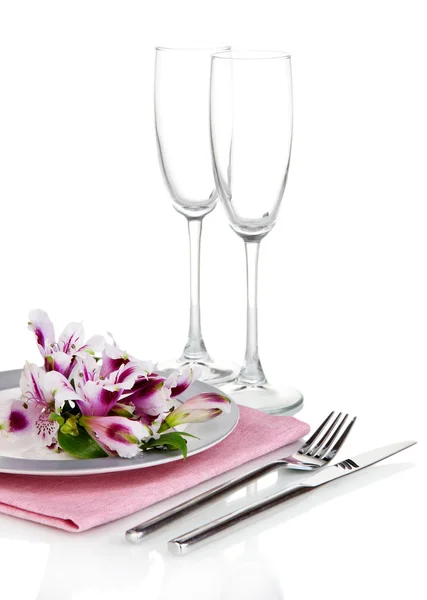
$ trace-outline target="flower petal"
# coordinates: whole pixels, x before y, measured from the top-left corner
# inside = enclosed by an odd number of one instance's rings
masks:
[[[92,416],[105,416],[119,400],[121,393],[120,391],[111,391],[106,389],[102,384],[102,382],[91,381],[89,380],[83,387],[83,395],[77,402],[82,414]]]
[[[184,423],[199,422],[204,422],[218,416],[223,412],[229,413],[231,409],[231,403],[228,397],[216,393],[206,392],[193,397],[183,403],[166,417],[165,422],[170,428]],[[165,430],[164,425],[161,429]]]
[[[43,407],[52,399],[50,397],[49,400],[45,397],[44,384],[45,371],[40,367],[32,363],[26,362],[20,378],[20,387],[24,401],[28,403],[36,403]]]
[[[74,382],[74,386],[79,396],[83,398],[83,388],[86,383],[95,379],[99,373],[99,368],[96,361],[92,355],[87,353],[83,356],[77,355],[75,359],[74,366],[69,376],[70,381]]]
[[[59,426],[56,421],[50,421],[49,417],[51,413],[47,410],[42,410],[39,415],[34,425],[37,434],[41,439],[44,446],[50,446],[57,442],[57,433]]]
[[[96,353],[102,353],[106,345],[106,341],[103,335],[95,335],[90,338],[87,341],[83,346],[81,346],[77,354],[79,355],[83,355],[87,353],[94,355]]]
[[[179,395],[185,391],[201,374],[201,369],[199,365],[195,364],[185,367],[180,370],[175,371],[169,375],[166,384],[171,390],[171,397],[175,397]]]
[[[12,405],[7,423],[8,431],[15,434],[28,433],[32,431],[34,424],[42,409],[41,405],[33,404],[28,404],[20,400],[16,400]]]
[[[36,336],[38,347],[43,357],[46,353],[50,351],[51,345],[55,343],[55,338],[54,327],[47,313],[40,309],[35,309],[30,312],[29,316],[28,329],[34,332]]]
[[[140,451],[139,446],[143,440],[150,438],[150,432],[148,428],[140,422],[131,420],[124,417],[114,416],[107,417],[87,416],[80,418],[80,423],[96,440],[108,453],[126,458],[130,458],[137,455]]]
[[[81,399],[76,393],[70,382],[60,373],[56,371],[50,371],[44,375],[44,390],[46,399],[54,400],[55,406],[55,411],[59,413],[66,401],[69,401],[73,407],[74,405],[74,401]]]
[[[83,324],[81,323],[71,322],[73,323],[69,323],[61,334],[58,340],[59,349],[67,354],[75,354],[84,344],[84,333]]]
[[[62,374],[66,377],[68,377],[72,368],[73,357],[61,351],[53,352],[45,356],[45,368],[46,372],[52,371],[56,371]]]
[[[108,378],[105,379],[104,386],[107,389],[111,391],[128,390],[133,387],[137,378],[145,374],[146,372],[143,364],[138,361],[128,361],[120,366],[118,370],[110,374]]]
[[[141,370],[148,374],[152,372],[154,364],[150,361],[140,361],[114,345],[106,344],[105,348],[102,355],[102,364],[100,376],[105,379],[109,377],[114,372],[118,370],[121,366],[130,362],[137,362],[141,365]]]
[[[50,446],[55,442],[58,428],[58,423],[49,420],[50,411],[37,404],[32,403],[28,404],[21,399],[14,401],[8,418],[7,431],[15,436],[24,437],[29,439],[34,438],[34,444],[37,436],[44,446]]]
[[[102,365],[100,375],[104,379],[108,377],[113,372],[118,370],[122,365],[127,363],[130,359],[126,352],[122,351],[118,347],[108,344],[106,344],[105,348],[102,355]]]
[[[165,379],[157,375],[153,375],[137,380],[132,389],[131,394],[123,398],[123,403],[132,403],[135,407],[135,413],[138,415],[147,415],[156,417],[161,414],[167,411],[168,407],[168,401],[170,397],[170,390],[165,384]]]

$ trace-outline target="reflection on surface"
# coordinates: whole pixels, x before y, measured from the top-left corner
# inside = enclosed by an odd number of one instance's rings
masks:
[[[306,495],[280,505],[261,514],[255,516],[241,524],[224,531],[208,544],[199,548],[186,557],[189,561],[193,556],[199,559],[209,556],[212,552],[223,553],[243,538],[248,542],[256,541],[260,545],[255,552],[271,554],[271,559],[277,560],[277,567],[280,572],[283,556],[269,550],[269,545],[276,548],[283,543],[287,552],[292,551],[292,541],[288,536],[289,527],[288,522],[303,517],[305,522],[312,509],[316,511],[324,504],[374,483],[382,479],[411,468],[412,464],[405,463],[377,465],[346,478],[321,487]],[[181,534],[218,517],[240,508],[256,500],[267,496],[279,490],[296,483],[304,477],[296,471],[278,470],[275,474],[277,478],[275,484],[261,490],[257,490],[257,482],[245,487],[245,496],[227,503],[220,502],[221,510],[218,506],[206,509],[195,524],[186,522],[185,527],[181,525],[177,533]],[[169,534],[168,539],[175,536]]]
[[[141,557],[135,556],[137,563],[132,560],[128,561],[127,568],[121,560],[121,576],[112,584],[110,577],[107,577],[108,584],[102,588],[102,600],[116,600],[119,598],[145,598],[149,596],[151,600],[160,600],[162,592],[162,582],[164,578],[164,561],[159,553],[152,551],[146,557],[146,569],[143,570],[143,575],[141,578]],[[101,596],[101,589],[98,581],[94,584],[89,578],[84,588],[73,592],[72,597],[73,600],[92,600]],[[106,562],[103,569],[106,569],[110,564],[110,568],[115,569],[117,568],[115,564],[111,562]]]
[[[228,575],[224,582],[220,600],[284,600],[284,594],[279,581],[276,576],[272,573],[265,563],[251,561],[237,564]]]
[[[49,559],[50,549],[49,544],[43,543],[34,543],[24,540],[13,540],[7,537],[0,538],[0,555],[1,559],[0,572],[1,589],[0,596],[2,598],[5,591],[17,598],[24,598],[27,600],[35,600],[38,595],[43,577],[47,569]]]
[[[166,543],[171,538],[301,480],[301,473],[279,470],[243,488],[231,496],[182,519],[155,533],[139,546],[133,546],[125,542],[124,533],[128,528],[194,495],[194,489],[111,524],[77,534],[68,533],[0,514],[0,549],[2,590],[12,589],[16,580],[29,591],[24,597],[29,600],[105,600],[129,596],[138,600],[149,596],[150,600],[240,600],[287,600],[289,568],[295,556],[303,552],[304,544],[329,526],[337,502],[351,502],[345,496],[360,492],[366,486],[375,485],[382,479],[408,469],[410,465],[404,463],[379,465],[333,483],[253,518],[243,524],[225,532],[222,537],[184,557],[168,555]],[[72,567],[72,580],[64,586],[64,576]],[[245,590],[246,595],[238,595],[236,589]],[[219,482],[206,482],[205,489]],[[26,577],[22,578],[23,560]]]
[[[265,475],[265,476],[260,478],[256,483],[257,489],[257,491],[261,491],[274,485],[278,482],[279,477],[279,473],[277,471],[270,473]]]

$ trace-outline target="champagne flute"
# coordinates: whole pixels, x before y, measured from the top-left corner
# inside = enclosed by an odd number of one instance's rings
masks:
[[[160,362],[159,368],[168,372],[190,363],[198,363],[201,371],[200,379],[213,384],[218,384],[234,379],[237,374],[236,366],[232,363],[213,361],[206,348],[201,331],[200,296],[200,247],[203,218],[215,208],[217,201],[217,194],[212,170],[209,134],[209,92],[211,55],[218,51],[229,50],[229,46],[201,48],[156,48],[155,89],[155,123],[160,166],[175,209],[187,219],[190,247],[190,320],[188,338],[180,359],[175,361]]]
[[[294,412],[303,405],[303,397],[299,391],[288,387],[274,387],[268,383],[258,354],[257,301],[258,257],[261,240],[270,232],[276,222],[287,179],[291,152],[293,115],[291,62],[290,55],[282,52],[249,51],[245,52],[224,51],[213,55],[211,69],[210,125],[213,164],[216,186],[231,227],[244,241],[246,253],[247,283],[247,336],[244,363],[236,380],[222,387],[241,404],[275,414]]]

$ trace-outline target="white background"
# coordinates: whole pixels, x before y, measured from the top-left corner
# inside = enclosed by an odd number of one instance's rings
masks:
[[[359,431],[353,442],[355,451],[407,437],[422,440],[425,428],[427,311],[426,276],[427,47],[422,2],[366,0],[356,2],[266,0],[262,2],[223,0],[208,3],[198,0],[30,2],[0,0],[0,76],[1,320],[0,369],[20,368],[26,358],[36,358],[32,336],[26,330],[27,312],[36,306],[47,310],[60,330],[69,320],[83,320],[88,333],[112,331],[120,344],[141,358],[176,358],[181,352],[187,332],[188,278],[186,224],[172,208],[158,168],[153,122],[154,45],[220,43],[247,48],[281,49],[292,53],[295,113],[294,142],[290,174],[278,225],[262,244],[260,260],[260,349],[267,377],[301,388],[307,404],[300,416],[310,422],[333,407],[359,414]],[[284,565],[267,563],[276,574],[270,580],[260,566],[261,598],[292,598],[297,594],[320,598],[422,597],[413,547],[424,523],[417,497],[415,469],[409,469],[376,486],[383,494],[375,496],[374,484],[350,501],[351,494],[316,510],[313,502],[307,519],[301,512],[293,529],[288,522],[281,538],[269,540],[283,556]],[[245,293],[243,244],[228,227],[221,206],[205,221],[202,257],[202,305],[204,337],[211,355],[241,362],[244,347]],[[28,533],[22,523],[19,532],[1,547],[0,556],[10,557]],[[204,563],[203,582],[215,577],[216,585],[205,598],[221,598],[221,574]],[[297,560],[293,555],[289,534],[299,537]],[[84,593],[58,592],[58,597],[84,599]],[[54,535],[38,527],[37,540]],[[421,445],[410,451],[413,460],[424,450]],[[21,566],[31,560],[22,549]],[[321,539],[315,525],[323,518]],[[312,544],[313,550],[305,555],[304,544]],[[8,531],[16,531],[5,517]],[[35,590],[21,597],[35,598]],[[365,571],[371,582],[362,583]]]

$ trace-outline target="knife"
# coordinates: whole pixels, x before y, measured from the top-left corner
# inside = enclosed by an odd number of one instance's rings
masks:
[[[364,453],[331,466],[325,467],[319,472],[300,483],[289,487],[256,502],[248,506],[235,511],[173,539],[168,542],[168,550],[175,555],[184,555],[203,542],[209,542],[210,538],[252,516],[258,514],[287,500],[313,490],[334,480],[361,470],[385,459],[414,445],[416,441],[407,441],[389,445]]]

